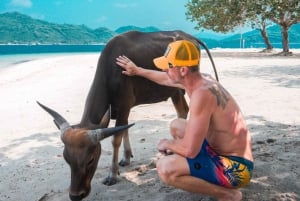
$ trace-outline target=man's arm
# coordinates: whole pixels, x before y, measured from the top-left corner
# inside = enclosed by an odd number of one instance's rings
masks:
[[[180,88],[184,88],[183,87],[181,84],[173,83],[169,78],[166,72],[159,71],[147,69],[141,67],[135,66],[137,65],[125,56],[120,56],[116,58],[116,62],[119,66],[123,68],[124,70],[122,73],[129,76],[140,76],[150,80],[157,83],[157,84],[174,87]]]
[[[160,152],[165,152],[168,150],[179,155],[190,158],[194,158],[198,154],[203,142],[207,135],[213,111],[216,106],[215,100],[213,96],[208,92],[201,94],[199,90],[194,92],[191,98],[189,108],[190,106],[190,117],[187,123],[184,136],[182,139],[172,139],[170,140],[164,139],[160,141],[157,147]]]

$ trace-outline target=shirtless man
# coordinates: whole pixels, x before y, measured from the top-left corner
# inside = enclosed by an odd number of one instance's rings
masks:
[[[190,115],[188,120],[182,119],[175,119],[170,124],[170,129],[173,139],[161,139],[157,147],[159,151],[165,153],[169,152],[174,153],[158,159],[157,166],[158,174],[164,183],[187,191],[216,197],[220,201],[238,201],[242,200],[242,194],[239,188],[247,185],[250,181],[253,168],[253,158],[251,144],[251,137],[242,114],[237,104],[231,95],[215,80],[211,77],[199,72],[200,50],[192,42],[185,40],[181,40],[170,43],[164,55],[153,60],[155,65],[164,71],[149,70],[137,66],[129,59],[125,56],[120,56],[116,59],[116,63],[123,68],[123,74],[130,76],[141,76],[162,85],[177,87],[185,89],[190,99],[189,108]]]

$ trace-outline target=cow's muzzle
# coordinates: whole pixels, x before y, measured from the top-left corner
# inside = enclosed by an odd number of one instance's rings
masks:
[[[80,201],[87,196],[87,193],[83,192],[82,193],[78,195],[74,195],[70,194],[69,195],[70,200],[75,201]]]

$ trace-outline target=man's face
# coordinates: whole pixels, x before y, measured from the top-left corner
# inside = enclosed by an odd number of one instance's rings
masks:
[[[180,82],[182,78],[182,77],[180,73],[180,67],[173,67],[173,66],[169,68],[165,70],[165,71],[170,79],[175,83],[182,83]]]

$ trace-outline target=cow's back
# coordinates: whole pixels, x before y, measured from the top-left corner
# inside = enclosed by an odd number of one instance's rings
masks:
[[[134,93],[135,97],[135,101],[134,105],[159,102],[173,96],[181,90],[163,86],[157,84],[144,78],[135,76],[136,77],[129,77],[121,73],[122,69],[115,64],[116,56],[125,55],[133,61],[138,66],[149,69],[158,70],[153,63],[154,58],[162,56],[170,42],[181,39],[186,39],[195,40],[192,36],[180,31],[156,32],[147,33],[132,31],[114,37],[107,45],[101,54],[101,57],[105,58],[105,66],[103,63],[97,67],[104,68],[109,72],[103,73],[109,76],[109,82],[108,80],[111,95],[116,98],[115,94],[120,94],[116,97],[128,96],[124,93]],[[101,63],[101,59],[100,57],[99,63]],[[114,102],[118,100],[111,100]]]

